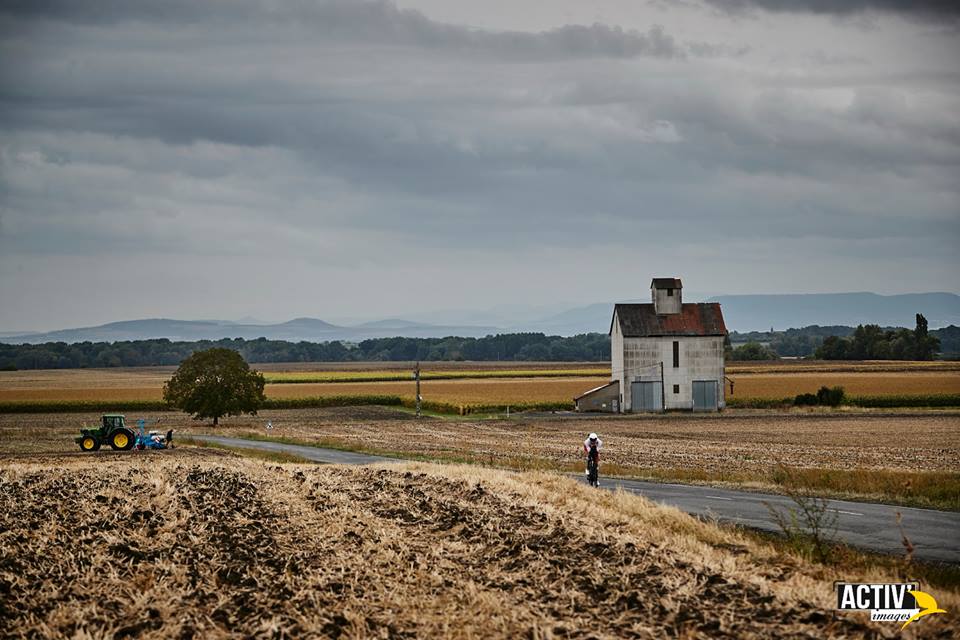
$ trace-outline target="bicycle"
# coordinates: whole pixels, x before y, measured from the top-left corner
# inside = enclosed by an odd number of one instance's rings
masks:
[[[587,469],[588,483],[594,487],[599,487],[599,455],[595,446],[591,448],[588,454],[587,463]]]

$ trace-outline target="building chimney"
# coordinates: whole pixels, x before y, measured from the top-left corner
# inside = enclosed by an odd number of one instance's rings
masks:
[[[682,307],[682,281],[678,278],[653,278],[651,285],[651,296],[654,306],[656,314],[660,315],[675,314],[681,313]]]

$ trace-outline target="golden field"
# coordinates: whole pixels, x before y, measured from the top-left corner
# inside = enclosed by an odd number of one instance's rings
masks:
[[[421,369],[420,376],[421,380],[486,379],[547,378],[608,377],[611,369],[607,368],[521,369],[460,370]],[[410,370],[395,370],[344,371],[306,371],[264,372],[266,382],[282,384],[369,382],[404,382],[414,379]]]
[[[960,394],[960,365],[952,362],[911,363],[895,362],[848,363],[794,361],[787,363],[734,363],[728,367],[727,374],[734,382],[734,398],[783,398],[816,391],[821,386],[843,386],[848,395]],[[561,371],[565,377],[536,377],[539,367],[525,363],[522,368],[501,368],[503,375],[530,374],[529,378],[496,378],[496,369],[458,368],[449,375],[473,375],[473,379],[423,380],[421,390],[424,399],[455,404],[499,404],[566,401],[608,380],[607,375],[595,376],[596,367],[585,368],[581,363],[570,363],[567,367],[549,362],[550,375]],[[139,400],[161,399],[163,383],[172,375],[173,367],[0,372],[0,401]],[[288,398],[341,395],[387,394],[413,398],[415,388],[412,378],[401,381],[377,382],[334,382],[267,385],[267,397]],[[286,377],[290,380],[320,378],[348,380],[356,376],[397,375],[400,370],[378,363],[380,368],[332,370],[289,369],[286,365],[257,365],[269,376]],[[441,373],[446,371],[432,362],[430,370]],[[591,372],[589,376],[578,376],[583,371]]]
[[[960,394],[960,372],[934,372],[913,370],[898,372],[883,372],[865,371],[853,373],[837,373],[833,372],[813,373],[742,373],[728,372],[727,376],[734,380],[734,397],[787,398],[802,393],[814,393],[822,386],[842,386],[848,395],[903,395],[926,394]],[[729,384],[726,391],[729,395]]]

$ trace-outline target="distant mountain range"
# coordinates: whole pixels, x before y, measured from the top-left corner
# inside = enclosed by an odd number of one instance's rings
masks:
[[[712,296],[704,300],[683,296],[686,302],[703,301],[720,303],[728,330],[743,332],[774,329],[779,330],[815,325],[833,325],[856,326],[860,324],[913,327],[916,313],[923,313],[931,329],[960,324],[960,296],[950,293],[928,293],[893,295],[887,296],[864,292],[831,294],[731,295]],[[561,335],[573,335],[586,332],[608,332],[612,314],[613,303],[598,303],[571,309],[544,319],[534,325],[536,330]],[[622,302],[646,302],[649,300],[630,300]]]
[[[360,341],[365,339],[400,336],[409,337],[438,337],[447,336],[480,337],[501,331],[496,327],[431,325],[400,320],[384,320],[352,326],[339,326],[314,318],[297,318],[286,322],[274,324],[245,324],[226,321],[200,321],[165,319],[150,319],[114,322],[98,326],[16,335],[0,335],[0,342],[16,344],[22,343],[65,342],[109,342],[165,338],[175,341],[217,340],[224,338],[242,338],[251,340],[263,337],[272,340],[323,342],[328,341]]]
[[[150,319],[117,322],[91,327],[14,335],[9,332],[0,332],[0,342],[13,343],[69,342],[108,342],[162,338],[180,341],[210,340],[233,338],[320,342],[337,340],[354,342],[370,338],[395,337],[480,337],[496,333],[536,332],[567,336],[585,333],[607,333],[614,303],[598,303],[573,308],[536,319],[526,319],[502,326],[463,324],[435,324],[399,318],[392,318],[347,325],[338,325],[313,318],[299,318],[281,323],[242,322],[197,320]],[[727,329],[742,332],[794,328],[812,325],[846,325],[870,324],[913,327],[916,313],[923,313],[931,329],[960,324],[960,296],[950,293],[926,293],[883,296],[871,293],[839,293],[833,294],[728,295],[710,297],[707,301],[721,303]],[[685,301],[701,301],[692,296],[685,296]]]

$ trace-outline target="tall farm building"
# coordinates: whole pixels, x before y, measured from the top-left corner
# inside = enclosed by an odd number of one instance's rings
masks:
[[[682,303],[682,281],[677,278],[654,278],[651,283],[651,303],[615,305],[610,328],[612,381],[575,399],[579,411],[652,412],[672,410],[717,411],[725,406],[724,383],[724,343],[727,333],[719,303]]]

